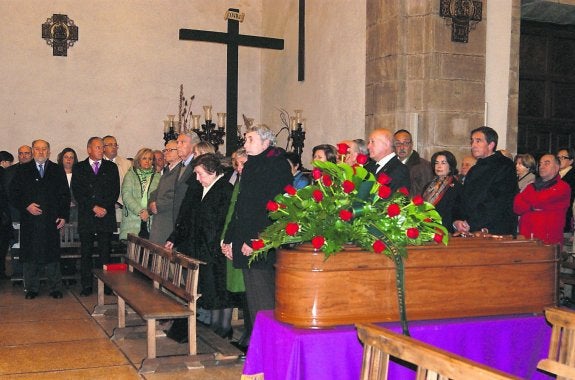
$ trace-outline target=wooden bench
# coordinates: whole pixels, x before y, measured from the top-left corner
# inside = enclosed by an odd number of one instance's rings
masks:
[[[104,302],[104,285],[110,287],[117,297],[118,305],[118,329],[125,328],[126,304],[130,306],[139,316],[147,322],[147,355],[142,364],[139,372],[152,372],[159,364],[156,358],[156,321],[160,319],[171,319],[188,318],[188,355],[195,355],[197,351],[196,340],[196,301],[201,295],[197,293],[198,278],[200,265],[204,263],[131,234],[129,234],[126,262],[128,266],[128,271],[109,271],[94,268],[93,272],[98,281],[98,302],[93,315],[102,314],[100,309],[105,307]]]
[[[552,331],[548,358],[541,360],[536,367],[557,376],[557,380],[562,380],[575,379],[575,311],[553,307],[545,308],[545,315],[547,320],[552,326]]]
[[[416,365],[417,369],[417,379],[462,379],[487,380],[520,379],[513,376],[427,344],[409,337],[372,324],[357,324],[358,335],[364,346],[361,380],[387,379],[389,361],[391,356]]]

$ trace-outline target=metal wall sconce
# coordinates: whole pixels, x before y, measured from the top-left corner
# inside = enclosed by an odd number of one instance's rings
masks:
[[[75,25],[73,20],[69,19],[67,15],[59,14],[53,14],[52,18],[48,18],[46,22],[42,24],[42,38],[45,39],[47,44],[53,47],[53,56],[67,56],[67,51],[68,47],[72,47],[78,39],[78,27]]]
[[[477,23],[482,20],[482,1],[478,0],[440,0],[440,16],[446,19],[447,25],[451,24],[452,28],[451,40],[454,42],[458,42],[467,43],[470,29],[474,29]]]

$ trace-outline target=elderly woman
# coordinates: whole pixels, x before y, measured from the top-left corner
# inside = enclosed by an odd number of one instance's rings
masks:
[[[528,154],[517,154],[514,161],[518,180],[519,192],[522,192],[529,184],[534,182],[536,177],[535,174],[537,170],[536,162],[532,155]]]
[[[198,286],[202,296],[198,301],[198,306],[211,312],[211,328],[222,337],[231,338],[233,333],[231,322],[233,304],[229,293],[226,287],[226,257],[221,254],[220,241],[233,189],[232,185],[224,177],[225,168],[218,157],[213,152],[196,157],[191,163],[197,180],[192,179],[180,209],[174,232],[169,237],[165,247],[170,249],[175,248],[184,253],[207,263],[206,267],[201,268]],[[180,326],[182,319],[174,322],[168,336],[180,342],[187,338],[187,327]],[[180,336],[179,332],[186,332]]]
[[[337,156],[337,152],[336,148],[332,145],[326,144],[321,144],[313,147],[312,152],[313,161],[328,161],[336,164]]]
[[[422,196],[426,202],[433,204],[442,218],[442,223],[450,232],[454,232],[453,221],[453,209],[458,205],[462,187],[457,178],[457,162],[455,157],[450,151],[439,151],[432,155],[431,162],[434,167],[435,178],[424,188]]]
[[[123,211],[119,237],[121,240],[126,239],[128,233],[140,234],[142,236],[147,238],[146,233],[150,231],[151,216],[148,210],[148,200],[150,193],[156,189],[161,176],[156,172],[153,163],[154,157],[152,149],[147,148],[143,148],[139,150],[134,158],[132,167],[126,174],[123,181],[121,189],[122,197],[124,206]]]
[[[60,152],[57,157],[57,163],[64,168],[66,175],[69,187],[71,187],[72,171],[73,166],[78,162],[77,155],[74,149],[67,147]],[[71,197],[72,195],[70,206],[70,217],[69,221],[70,223],[78,221],[78,213],[77,204],[74,198],[72,192]]]

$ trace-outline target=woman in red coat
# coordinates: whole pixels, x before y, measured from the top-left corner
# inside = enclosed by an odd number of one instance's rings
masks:
[[[547,243],[563,243],[563,231],[565,220],[564,216],[567,209],[570,205],[571,190],[569,185],[559,177],[559,160],[551,154],[545,154],[539,161],[539,175],[534,183],[530,184],[520,193],[514,197],[514,212],[520,216],[519,225],[519,233],[527,238],[535,238],[540,239]]]

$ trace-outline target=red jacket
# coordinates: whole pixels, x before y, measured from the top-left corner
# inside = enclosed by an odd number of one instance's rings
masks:
[[[569,185],[558,177],[556,177],[557,181],[555,184],[547,188],[537,191],[533,183],[528,185],[523,191],[515,196],[513,208],[515,213],[520,216],[519,225],[519,234],[529,238],[537,238],[542,240],[546,243],[563,243],[563,230],[565,222],[565,215],[566,211],[570,206],[570,200],[571,190]]]

